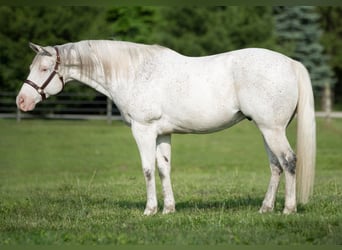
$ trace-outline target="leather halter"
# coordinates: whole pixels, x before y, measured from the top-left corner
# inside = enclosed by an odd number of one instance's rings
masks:
[[[41,95],[43,101],[44,100],[46,99],[46,94],[44,91],[45,89],[54,77],[57,74],[62,84],[62,88],[60,92],[64,89],[64,85],[65,85],[63,78],[63,76],[60,76],[58,72],[58,66],[61,64],[59,52],[56,46],[54,48],[56,52],[56,57],[57,57],[55,65],[53,71],[45,81],[42,85],[43,86],[38,86],[37,84],[27,78],[24,82],[32,87]]]

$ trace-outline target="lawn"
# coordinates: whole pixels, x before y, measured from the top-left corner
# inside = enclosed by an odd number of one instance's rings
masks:
[[[335,120],[328,126],[318,119],[317,129],[318,139],[316,180],[314,194],[308,205],[299,205],[297,214],[286,216],[281,213],[284,201],[284,178],[280,188],[275,211],[269,214],[259,214],[258,210],[267,187],[270,173],[260,133],[250,121],[244,121],[230,129],[208,135],[173,135],[172,176],[177,213],[168,215],[161,215],[162,203],[160,180],[157,181],[159,208],[157,215],[150,217],[143,216],[145,201],[145,185],[137,149],[128,127],[119,122],[108,125],[103,121],[54,121],[24,120],[20,123],[10,120],[0,120],[0,245],[13,244],[69,245],[78,244],[176,244],[199,245],[230,244],[342,244],[342,120]],[[288,128],[288,134],[291,144],[295,146],[295,123]]]

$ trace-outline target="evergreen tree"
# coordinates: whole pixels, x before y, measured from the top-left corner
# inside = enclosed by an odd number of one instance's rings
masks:
[[[309,6],[298,6],[294,7],[274,7],[276,32],[279,46],[281,51],[295,59],[302,62],[309,70],[313,85],[314,86],[319,89],[327,83],[333,84],[333,73],[327,62],[328,58],[324,53],[324,49],[320,42],[320,38],[322,34],[322,31],[319,25],[320,16],[316,11],[315,7]]]

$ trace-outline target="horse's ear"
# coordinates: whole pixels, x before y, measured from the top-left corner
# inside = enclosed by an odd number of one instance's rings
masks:
[[[47,50],[41,46],[35,44],[30,42],[29,45],[31,49],[37,53],[42,53],[44,55],[48,56],[52,56],[52,54]]]
[[[41,46],[35,44],[31,42],[29,42],[29,47],[34,51],[37,53],[42,51]]]
[[[52,55],[49,51],[42,47],[41,47],[43,54],[43,55],[48,56],[52,56]]]

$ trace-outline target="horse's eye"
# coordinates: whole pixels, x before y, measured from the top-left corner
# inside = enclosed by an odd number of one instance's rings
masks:
[[[49,70],[47,68],[43,68],[42,71],[45,72]]]

